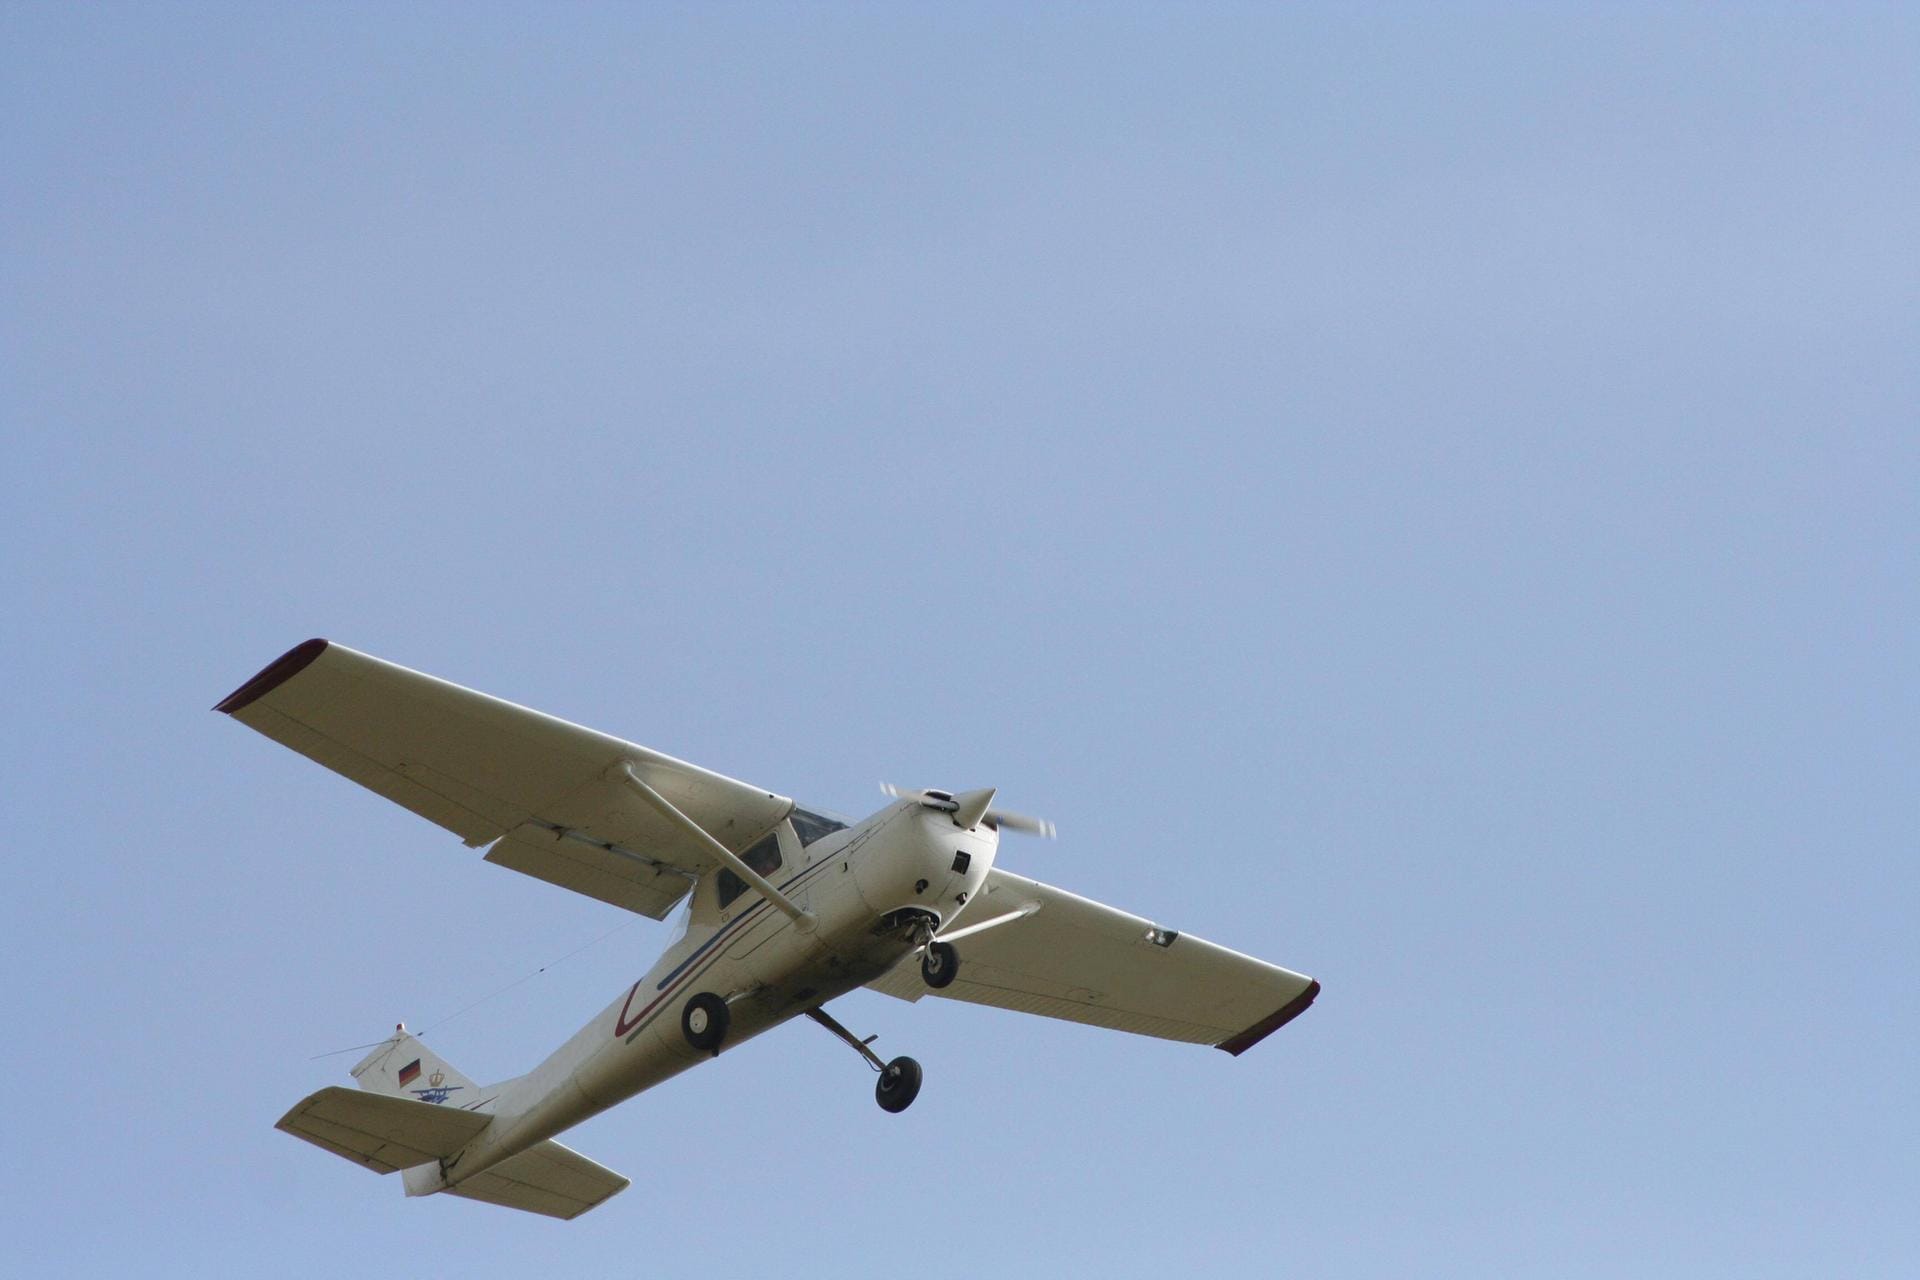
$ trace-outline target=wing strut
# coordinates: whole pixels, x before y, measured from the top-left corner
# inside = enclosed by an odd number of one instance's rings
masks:
[[[1026,904],[1015,910],[938,936],[937,941],[950,943],[1029,916],[1040,910],[1042,904],[1036,900]]]
[[[713,857],[752,887],[803,930],[811,930],[816,922],[813,916],[799,907],[750,866],[681,811],[639,776],[629,760],[618,765],[618,776],[637,791],[666,818],[702,844]]]

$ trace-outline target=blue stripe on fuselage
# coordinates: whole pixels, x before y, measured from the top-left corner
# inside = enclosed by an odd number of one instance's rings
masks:
[[[758,919],[763,911],[771,908],[771,903],[763,898],[760,903],[723,928],[665,976],[655,987],[661,992],[629,1025],[623,1017],[616,1022],[616,1035],[628,1044],[646,1029],[670,997],[682,984],[704,972],[719,958],[716,948],[719,943],[733,936],[750,921]],[[794,876],[779,888],[784,892],[822,870],[835,859],[830,858]],[[691,968],[704,957],[708,960],[696,970]]]

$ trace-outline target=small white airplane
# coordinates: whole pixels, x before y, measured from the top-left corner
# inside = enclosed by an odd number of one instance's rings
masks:
[[[400,1027],[351,1070],[359,1089],[325,1088],[294,1105],[276,1127],[383,1174],[401,1170],[407,1196],[441,1192],[570,1220],[625,1188],[629,1180],[553,1140],[562,1131],[800,1014],[842,1039],[878,1073],[876,1100],[886,1112],[904,1111],[921,1089],[922,1068],[909,1056],[885,1061],[825,1011],[826,1003],[862,985],[911,1001],[933,994],[1242,1053],[1304,1011],[1321,989],[1314,980],[1003,870],[995,864],[1001,829],[1052,835],[1052,824],[993,808],[994,790],[899,792],[888,806],[852,826],[798,807],[792,800],[650,750],[315,638],[279,657],[214,708],[453,832],[492,862],[658,920],[686,899],[673,943],[645,975],[528,1075],[481,1087]]]

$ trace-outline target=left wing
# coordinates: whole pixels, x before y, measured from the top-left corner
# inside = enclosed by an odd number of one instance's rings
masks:
[[[961,964],[951,986],[930,990],[911,957],[869,986],[911,1002],[932,994],[1171,1040],[1209,1044],[1237,1056],[1303,1012],[1321,990],[1317,981],[1042,883],[995,868],[989,871],[986,886],[956,919],[959,928],[1025,909],[1030,913],[956,942]]]
[[[661,918],[690,890],[692,879],[717,864],[713,853],[622,784],[617,771],[625,765],[722,845],[737,854],[771,831],[793,806],[791,800],[634,744],[316,638],[293,648],[216,706],[221,712],[462,837],[469,846],[492,844],[487,860],[651,917]]]

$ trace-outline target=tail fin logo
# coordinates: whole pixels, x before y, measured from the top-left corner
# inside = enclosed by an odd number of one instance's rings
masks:
[[[429,1088],[412,1091],[421,1101],[436,1105],[444,1103],[452,1092],[460,1090],[463,1086],[444,1086],[445,1074],[436,1068],[429,1077]],[[416,1062],[414,1074],[418,1074]]]

